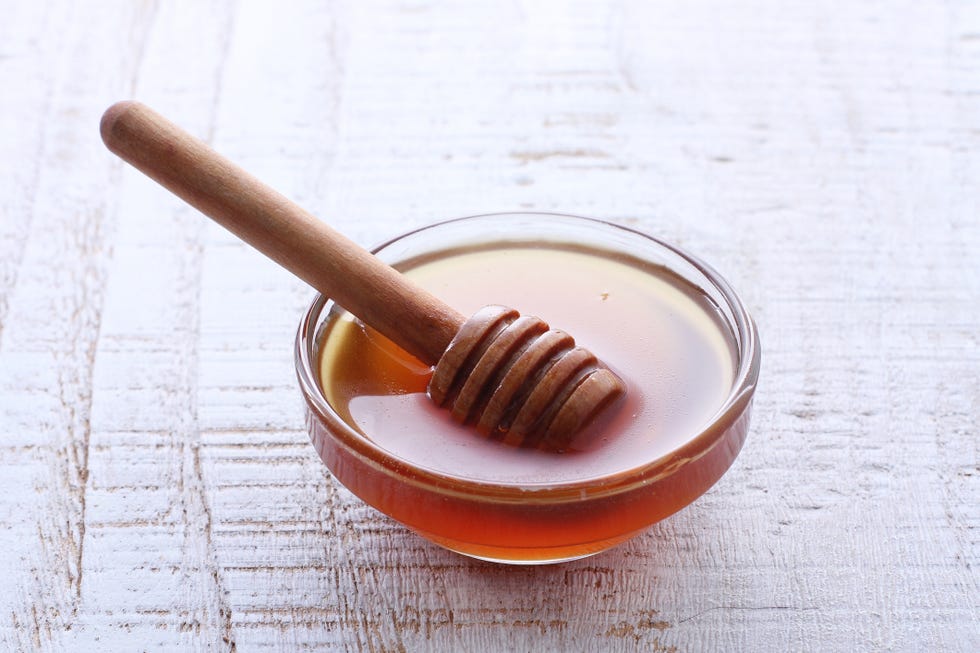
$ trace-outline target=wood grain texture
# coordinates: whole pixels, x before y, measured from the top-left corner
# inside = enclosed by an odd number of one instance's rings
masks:
[[[495,2],[303,1],[279,9],[263,2],[73,2],[6,2],[0,31],[0,384],[0,650],[473,651],[980,650],[980,379],[980,185],[980,11],[975,3],[639,1]],[[731,472],[697,503],[613,552],[562,566],[514,569],[472,562],[432,546],[366,507],[330,478],[306,439],[290,344],[311,291],[105,153],[97,135],[100,112],[125,96],[150,103],[365,246],[437,219],[514,208],[590,214],[646,230],[692,250],[720,269],[745,298],[763,334],[763,368],[750,439]]]

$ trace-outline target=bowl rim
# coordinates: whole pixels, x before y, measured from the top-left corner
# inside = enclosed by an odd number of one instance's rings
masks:
[[[642,464],[609,474],[583,479],[535,484],[480,481],[456,476],[417,465],[396,456],[353,428],[337,414],[323,394],[314,365],[313,348],[318,337],[317,323],[321,315],[333,306],[333,300],[318,293],[303,315],[295,339],[294,359],[298,380],[308,408],[330,425],[331,438],[365,463],[387,475],[398,475],[402,481],[428,488],[445,494],[498,502],[557,502],[617,494],[664,478],[706,455],[722,440],[725,433],[749,410],[758,380],[761,358],[758,330],[739,296],[730,285],[713,267],[683,249],[637,229],[601,219],[571,214],[534,211],[516,211],[477,214],[434,222],[390,238],[370,250],[376,253],[406,238],[448,225],[493,218],[527,216],[552,221],[574,221],[617,231],[648,241],[682,259],[703,275],[723,296],[731,311],[730,325],[737,333],[739,349],[736,370],[728,396],[711,418],[689,439],[669,452]]]

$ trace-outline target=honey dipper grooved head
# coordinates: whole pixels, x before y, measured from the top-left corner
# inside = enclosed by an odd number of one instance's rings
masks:
[[[593,354],[575,344],[574,339],[566,333],[552,329],[541,320],[502,306],[486,306],[465,322],[438,362],[428,388],[429,395],[436,404],[449,409],[456,422],[475,425],[482,434],[499,438],[507,443],[556,451],[565,448],[574,436],[625,393],[625,386],[621,379],[601,364]]]

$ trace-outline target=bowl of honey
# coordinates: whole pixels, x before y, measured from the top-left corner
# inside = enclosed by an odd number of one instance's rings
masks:
[[[554,563],[584,557],[620,544],[696,500],[728,470],[744,443],[761,362],[757,329],[737,294],[715,270],[690,254],[644,233],[596,219],[541,213],[512,213],[475,216],[442,222],[407,233],[374,249],[375,254],[466,315],[487,304],[502,304],[539,317],[571,334],[625,380],[628,390],[620,405],[560,452],[505,445],[456,423],[425,394],[432,370],[365,325],[327,297],[317,296],[301,321],[295,351],[298,379],[306,402],[308,431],[315,449],[334,477],[363,501],[435,543],[470,557],[512,564]]]

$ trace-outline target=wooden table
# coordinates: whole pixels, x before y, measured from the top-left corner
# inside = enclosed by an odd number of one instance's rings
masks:
[[[980,342],[980,11],[975,3],[535,1],[72,2],[6,0],[0,25],[0,616],[0,650],[727,651],[980,650]],[[739,289],[761,327],[764,361],[751,434],[733,469],[699,502],[610,553],[558,566],[512,568],[471,561],[429,544],[366,506],[333,481],[308,443],[291,357],[293,332],[312,292],[106,153],[98,138],[99,115],[111,102],[128,96],[151,104],[366,246],[438,219],[490,211],[531,209],[593,215],[653,233],[707,258]]]

